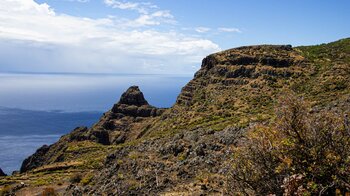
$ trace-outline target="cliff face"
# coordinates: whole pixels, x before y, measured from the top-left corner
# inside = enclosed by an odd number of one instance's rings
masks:
[[[298,49],[294,49],[289,45],[261,45],[236,48],[210,55],[203,60],[201,68],[195,75],[193,79],[183,88],[174,106],[164,114],[165,122],[154,130],[154,131],[173,129],[195,129],[201,127],[210,127],[216,130],[222,130],[228,126],[234,126],[243,127],[254,121],[260,121],[270,119],[273,112],[273,106],[278,95],[288,89],[293,89],[301,84],[315,72],[314,68]]]
[[[200,70],[195,75],[194,79],[184,87],[182,92],[177,99],[178,104],[192,105],[196,103],[195,97],[197,93],[193,90],[199,89],[198,86],[205,87],[212,85],[219,85],[223,88],[229,86],[232,90],[232,86],[243,86],[248,85],[254,88],[267,86],[271,83],[276,83],[279,78],[287,79],[293,77],[299,77],[303,71],[301,66],[304,62],[304,58],[289,45],[283,45],[279,46],[271,45],[263,45],[261,46],[257,46],[241,47],[217,53],[209,56],[204,59]]]
[[[113,106],[111,110],[103,114],[100,120],[92,128],[82,127],[78,127],[69,134],[62,136],[58,142],[50,146],[44,146],[38,149],[36,153],[24,160],[20,171],[23,172],[29,171],[45,165],[64,162],[71,162],[76,159],[85,154],[84,152],[71,152],[70,147],[80,142],[94,142],[98,144],[106,145],[121,144],[132,139],[136,139],[141,132],[137,128],[139,124],[147,124],[147,121],[157,116],[161,115],[164,110],[151,106],[144,98],[143,94],[137,86],[132,86],[124,93],[122,95],[119,102]]]
[[[204,59],[200,70],[195,75],[194,79],[184,88],[177,101],[177,103],[181,103],[190,104],[194,95],[191,87],[194,82],[203,86],[208,86],[212,84],[219,84],[225,86],[253,84],[255,82],[259,80],[267,80],[272,79],[269,77],[284,78],[288,78],[300,75],[301,68],[300,66],[304,61],[304,57],[303,57],[295,51],[288,45],[284,46],[265,45],[259,46],[241,47],[217,53],[209,56]]]
[[[268,45],[241,47],[210,55],[203,60],[201,68],[194,77],[182,90],[174,106],[168,109],[160,109],[149,105],[138,88],[134,86],[129,88],[122,96],[119,102],[109,111],[91,128],[81,127],[64,136],[56,144],[42,147],[33,155],[24,161],[21,171],[31,175],[43,171],[66,171],[66,175],[81,173],[84,177],[81,183],[72,183],[66,190],[66,194],[100,194],[129,195],[144,194],[148,195],[165,194],[175,195],[188,194],[225,194],[227,172],[230,168],[230,161],[233,157],[231,149],[239,141],[246,130],[258,123],[267,122],[274,117],[273,110],[277,97],[287,91],[291,91],[313,103],[314,112],[322,108],[350,111],[350,38],[318,46],[292,48],[290,45]]]

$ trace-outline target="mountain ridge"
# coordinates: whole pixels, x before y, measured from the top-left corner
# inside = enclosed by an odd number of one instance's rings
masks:
[[[274,108],[277,98],[287,91],[292,91],[311,102],[315,111],[327,108],[349,111],[350,55],[350,38],[323,45],[295,47],[288,45],[263,45],[239,47],[212,54],[203,59],[202,65],[193,78],[182,90],[173,107],[166,109],[155,108],[147,103],[138,87],[132,86],[123,94],[119,102],[113,106],[111,110],[105,113],[97,123],[90,128],[81,127],[64,136],[56,144],[42,147],[33,155],[24,161],[21,171],[22,175],[31,175],[51,171],[64,171],[68,175],[60,174],[59,180],[66,183],[66,194],[78,195],[85,194],[111,194],[126,195],[147,194],[151,195],[162,194],[174,195],[191,193],[196,194],[210,194],[217,195],[228,194],[226,175],[229,170],[233,152],[232,148],[240,141],[247,130],[259,123],[264,123],[274,119]],[[65,182],[65,177],[81,174],[79,182]],[[50,173],[41,177],[48,178]]]

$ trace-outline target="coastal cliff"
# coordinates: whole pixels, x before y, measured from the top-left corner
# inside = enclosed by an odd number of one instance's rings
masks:
[[[157,108],[148,104],[139,88],[135,86],[130,87],[113,107],[103,115],[99,121],[90,128],[79,127],[61,138],[56,144],[42,147],[24,161],[19,175],[27,176],[27,187],[22,190],[35,186],[43,186],[60,183],[64,188],[65,194],[76,195],[108,194],[117,195],[162,195],[211,194],[216,195],[229,194],[227,190],[228,184],[227,175],[230,170],[234,153],[232,149],[242,142],[247,131],[258,124],[265,124],[277,118],[274,111],[279,97],[287,92],[291,92],[312,103],[312,113],[324,110],[340,110],[344,112],[350,112],[350,39],[345,39],[327,44],[294,48],[289,45],[266,45],[239,47],[210,55],[204,58],[200,69],[182,90],[175,103],[171,108]],[[49,180],[50,184],[38,183],[42,179]],[[75,177],[77,180],[67,180]]]

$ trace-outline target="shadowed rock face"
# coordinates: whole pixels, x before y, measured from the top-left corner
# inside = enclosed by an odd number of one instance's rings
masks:
[[[2,170],[0,167],[0,176],[6,176],[6,175]]]

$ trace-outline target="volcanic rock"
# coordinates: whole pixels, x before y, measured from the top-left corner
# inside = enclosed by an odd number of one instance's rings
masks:
[[[123,93],[121,97],[119,102],[120,104],[133,105],[137,106],[148,105],[148,103],[145,99],[143,94],[140,90],[138,86],[132,86],[128,88],[126,92]]]
[[[140,90],[138,86],[131,86],[122,95],[119,102],[113,106],[112,110],[111,110],[115,117],[120,118],[125,117],[123,116],[140,117],[153,117],[161,115],[163,111],[162,109],[159,109],[152,106],[148,104],[148,103],[145,99],[143,94]]]

